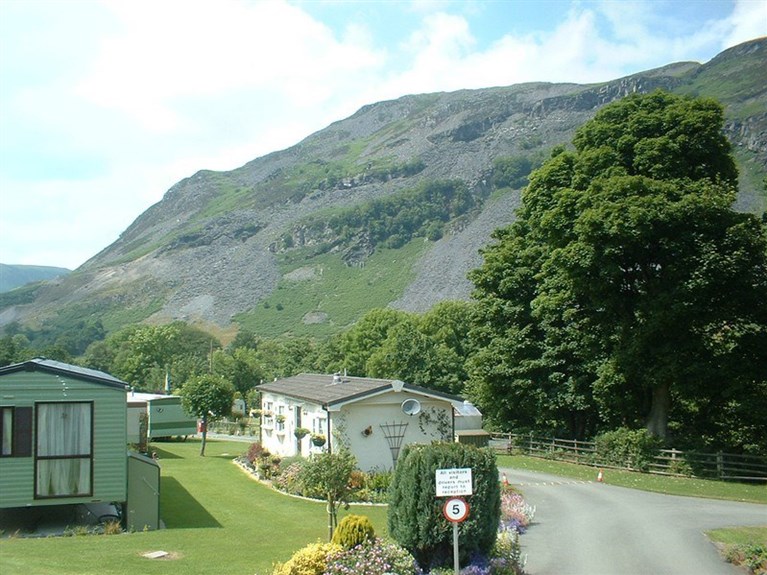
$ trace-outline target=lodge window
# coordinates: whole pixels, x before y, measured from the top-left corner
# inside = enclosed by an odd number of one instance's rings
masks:
[[[312,421],[312,433],[321,435],[325,435],[326,431],[325,432],[326,424],[326,419],[321,417],[315,417]]]
[[[32,407],[20,407],[0,406],[0,457],[29,457],[31,454],[31,421]]]
[[[278,416],[276,420],[277,424],[276,428],[278,432],[285,432],[285,405],[278,405],[277,412]]]
[[[68,402],[64,403],[36,403],[36,447],[35,498],[49,498],[79,496],[88,496],[92,494],[93,442],[93,402]]]

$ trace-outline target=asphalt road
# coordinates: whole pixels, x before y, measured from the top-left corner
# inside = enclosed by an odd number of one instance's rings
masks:
[[[528,504],[536,506],[534,522],[520,539],[523,553],[527,555],[526,572],[531,575],[740,575],[745,573],[723,560],[703,532],[715,528],[746,525],[767,525],[767,506],[763,505],[663,495],[609,485],[609,469],[605,475],[606,483],[577,481],[553,476],[504,468],[508,481],[522,491]]]

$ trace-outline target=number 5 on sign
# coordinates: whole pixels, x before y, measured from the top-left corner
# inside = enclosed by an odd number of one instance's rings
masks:
[[[447,500],[443,507],[443,514],[447,520],[456,523],[462,522],[469,516],[469,505],[463,498],[455,497]]]

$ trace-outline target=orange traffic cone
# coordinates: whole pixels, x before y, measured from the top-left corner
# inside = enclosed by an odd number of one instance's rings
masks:
[[[603,480],[604,482],[603,471],[604,470],[600,469],[597,476],[597,481],[599,482],[603,482]]]
[[[509,483],[507,477],[505,473],[503,473],[502,476],[502,481],[503,487],[508,487],[509,485]]]

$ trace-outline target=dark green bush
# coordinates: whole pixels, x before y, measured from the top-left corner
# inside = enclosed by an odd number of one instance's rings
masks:
[[[452,526],[443,516],[442,509],[445,500],[436,498],[436,473],[437,469],[472,468],[473,494],[466,497],[470,507],[469,518],[461,525],[459,546],[463,564],[473,555],[487,555],[491,552],[496,539],[500,514],[500,490],[495,456],[491,450],[457,443],[436,443],[431,445],[409,445],[404,448],[398,460],[390,490],[390,502],[388,514],[388,530],[391,537],[413,554],[421,567],[426,569],[448,563],[452,560]]]
[[[367,516],[350,514],[346,516],[341,520],[332,537],[332,543],[339,545],[345,549],[351,549],[364,542],[375,538],[375,533],[373,525]]]
[[[636,470],[647,471],[651,462],[662,446],[662,440],[652,435],[646,429],[634,430],[626,428],[619,428],[613,431],[606,432],[596,437],[596,449],[598,462],[604,464],[630,468]]]

